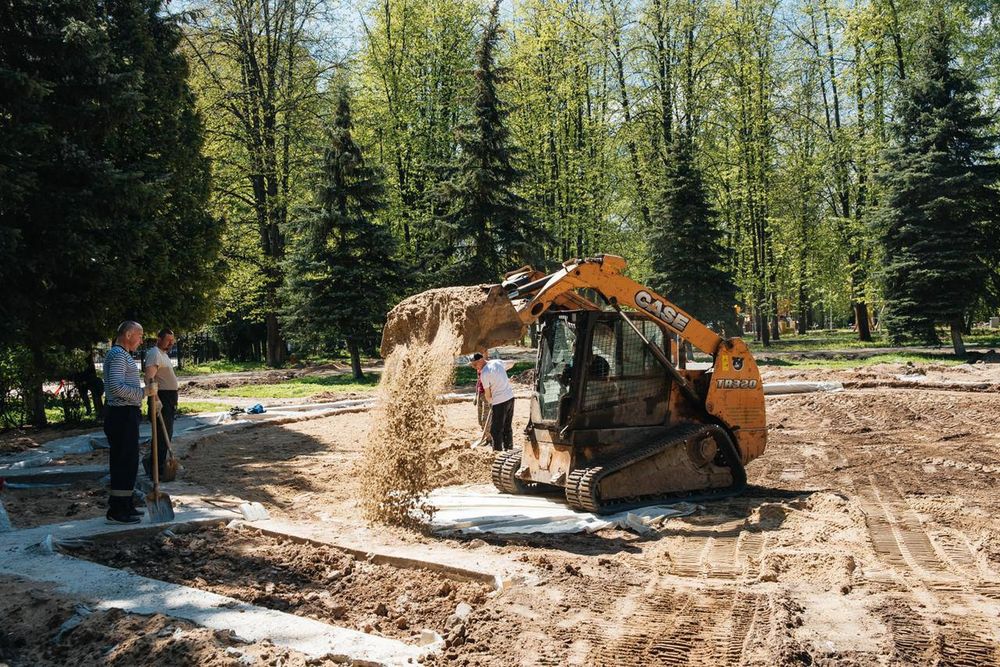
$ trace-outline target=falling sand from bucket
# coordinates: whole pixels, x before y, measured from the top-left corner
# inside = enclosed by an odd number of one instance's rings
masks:
[[[414,525],[422,514],[428,516],[433,510],[423,502],[430,489],[430,465],[433,449],[443,439],[444,417],[436,399],[452,384],[455,356],[518,338],[523,334],[523,328],[515,310],[499,286],[469,286],[435,289],[407,298],[389,313],[383,336],[382,351],[386,361],[359,470],[362,483],[361,505],[367,520],[400,525]]]

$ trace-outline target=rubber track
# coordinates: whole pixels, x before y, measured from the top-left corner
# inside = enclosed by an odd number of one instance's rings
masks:
[[[515,476],[521,465],[521,450],[511,450],[500,453],[494,460],[491,469],[492,480],[495,487],[503,493],[522,495],[530,492],[538,486],[536,484],[519,480]]]
[[[725,489],[648,495],[605,502],[597,499],[597,489],[600,481],[608,475],[633,465],[640,464],[642,460],[673,447],[682,445],[702,431],[708,434],[720,428],[714,425],[692,424],[678,427],[665,439],[624,455],[605,464],[575,470],[568,476],[565,490],[567,503],[575,509],[596,513],[627,510],[666,501],[675,502],[684,500],[701,501],[729,497],[740,492],[746,485],[745,472],[730,439],[726,436],[721,449],[730,449],[724,453],[733,472],[734,483]]]

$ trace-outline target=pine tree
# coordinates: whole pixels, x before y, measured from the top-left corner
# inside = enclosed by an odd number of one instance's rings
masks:
[[[182,35],[174,20],[164,13],[160,0],[124,0],[106,5],[92,0],[27,0],[0,4],[0,321],[0,345],[26,348],[35,368],[29,408],[32,424],[45,424],[40,382],[51,369],[47,359],[64,356],[60,350],[88,347],[107,338],[121,319],[134,318],[151,327],[168,323],[175,327],[195,326],[203,320],[218,278],[213,269],[218,250],[218,229],[206,212],[210,182],[209,165],[201,153],[201,126],[187,82],[186,62],[176,49]]]
[[[347,91],[342,87],[337,93],[335,114],[328,129],[320,182],[313,206],[298,219],[291,250],[286,261],[287,278],[283,293],[284,326],[293,342],[322,351],[333,351],[345,340],[351,357],[353,374],[356,379],[364,379],[360,359],[361,350],[374,344],[378,326],[384,317],[396,275],[393,262],[394,242],[390,232],[374,218],[382,203],[383,186],[377,172],[366,164],[361,150],[352,137],[351,109]]]
[[[695,162],[690,138],[683,135],[675,139],[662,186],[654,203],[652,214],[653,227],[648,234],[653,272],[649,279],[650,286],[702,321],[714,323],[731,336],[736,332],[735,314],[736,288],[730,272],[716,213],[710,203],[700,170]]]
[[[523,175],[513,164],[518,152],[511,139],[508,124],[509,109],[498,96],[497,87],[505,78],[505,69],[496,65],[496,56],[502,32],[499,22],[499,0],[492,7],[476,55],[476,67],[474,71],[473,118],[458,127],[458,155],[449,179],[444,181],[436,193],[435,207],[442,212],[439,218],[445,231],[443,240],[453,254],[452,263],[443,270],[443,281],[466,284],[498,281],[502,273],[538,259],[546,235],[529,217],[525,200],[515,191]]]
[[[895,130],[896,146],[889,151],[887,168],[883,178],[888,190],[884,204],[882,241],[886,257],[885,275],[886,323],[893,343],[911,336],[931,345],[939,342],[934,325],[939,322],[950,324],[955,354],[964,354],[962,334],[964,316],[980,297],[996,251],[989,241],[1000,216],[1000,196],[996,188],[1000,173],[995,157],[997,138],[989,133],[990,119],[980,108],[977,87],[969,74],[955,65],[950,32],[940,18],[923,40],[911,75],[903,84]]]

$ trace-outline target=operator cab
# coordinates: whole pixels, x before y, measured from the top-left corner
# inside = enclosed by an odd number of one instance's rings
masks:
[[[617,313],[591,310],[550,311],[541,318],[538,371],[531,413],[532,426],[552,431],[662,426],[668,422],[671,381],[661,364],[642,340]],[[648,340],[669,355],[669,339],[665,338],[661,328],[645,317],[631,316],[632,321]]]

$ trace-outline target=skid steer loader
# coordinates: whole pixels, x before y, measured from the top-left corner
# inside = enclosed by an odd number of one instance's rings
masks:
[[[758,368],[746,344],[740,338],[723,338],[664,297],[622,274],[627,263],[619,256],[603,255],[566,261],[560,270],[547,275],[527,267],[507,274],[501,285],[491,287],[490,302],[501,304],[514,322],[504,325],[508,331],[538,323],[540,339],[525,447],[498,455],[491,471],[496,488],[514,494],[547,493],[560,486],[570,507],[600,514],[677,499],[702,499],[738,493],[746,483],[744,465],[765,451],[766,423],[763,389]],[[710,369],[686,369],[685,342],[713,357]]]

